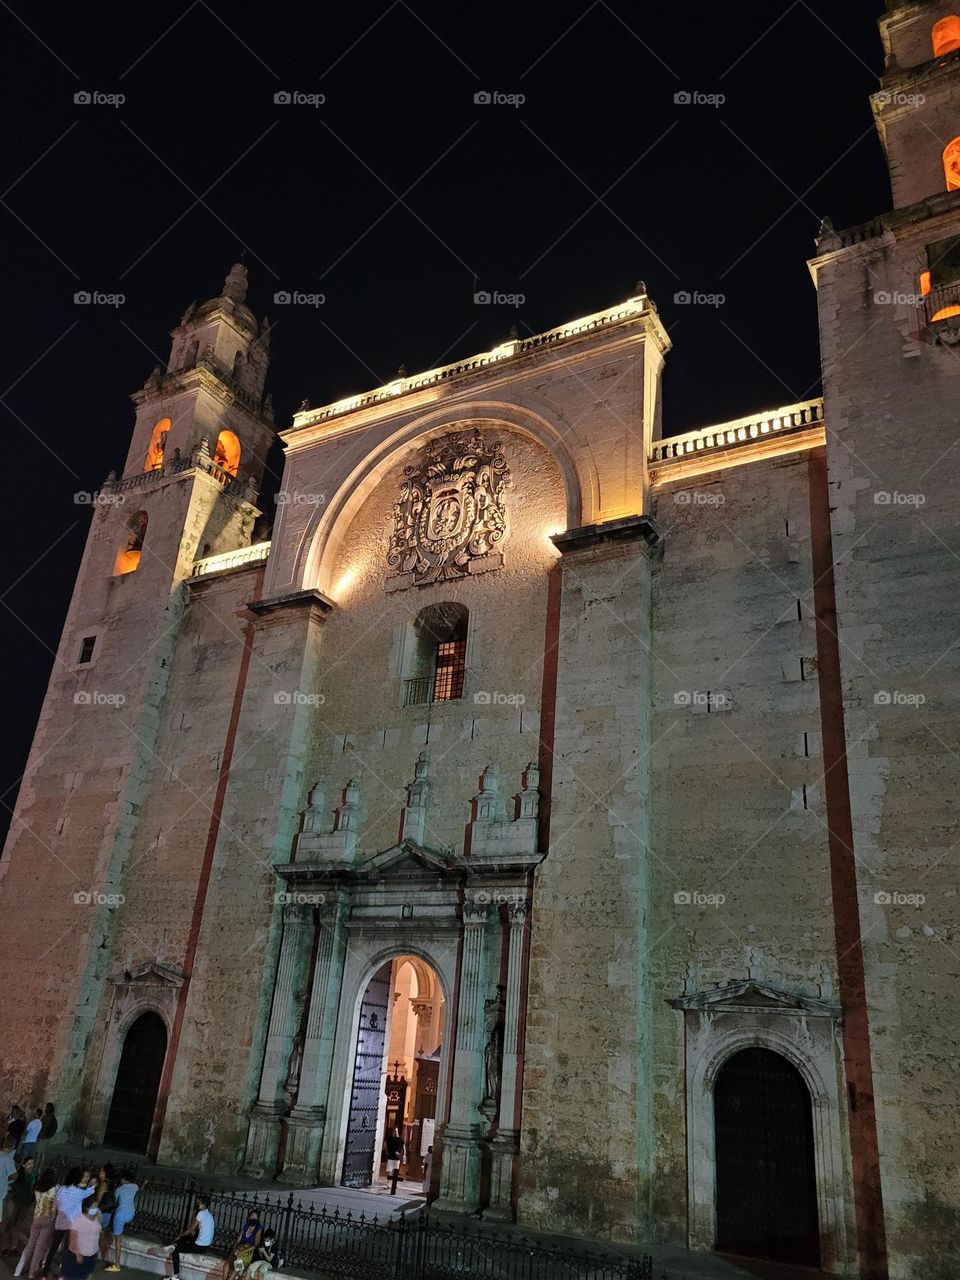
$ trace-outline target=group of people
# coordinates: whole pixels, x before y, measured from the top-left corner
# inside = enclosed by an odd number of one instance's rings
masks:
[[[277,1264],[277,1242],[275,1230],[261,1224],[258,1210],[251,1209],[221,1268],[220,1280],[236,1280],[245,1275],[248,1280],[265,1280],[269,1270]],[[185,1254],[204,1254],[209,1252],[214,1239],[215,1225],[208,1196],[197,1197],[197,1205],[193,1219],[188,1229],[177,1238],[173,1245],[159,1251],[169,1253],[173,1274],[171,1280],[180,1280],[181,1257]]]
[[[130,1170],[117,1173],[109,1163],[96,1170],[78,1166],[69,1170],[61,1182],[52,1167],[35,1174],[36,1157],[31,1154],[21,1159],[10,1181],[0,1236],[0,1251],[8,1257],[20,1253],[14,1274],[32,1280],[58,1276],[66,1280],[85,1280],[101,1260],[109,1271],[119,1273],[123,1232],[135,1216],[138,1187]]]

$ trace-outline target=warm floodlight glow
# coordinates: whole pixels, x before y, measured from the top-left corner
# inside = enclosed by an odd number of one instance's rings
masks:
[[[929,270],[921,273],[919,281],[921,296],[925,297],[930,293],[932,288],[931,273]]]
[[[956,137],[948,143],[943,153],[943,163],[947,191],[960,189],[960,137]]]
[[[164,454],[167,436],[171,426],[171,420],[165,417],[160,419],[154,426],[144,462],[143,470],[147,472],[162,469],[164,461]]]
[[[356,568],[350,568],[339,577],[334,585],[332,594],[335,601],[340,602],[342,598],[346,595],[358,576]]]
[[[955,317],[960,316],[960,305],[955,304],[951,304],[937,312],[932,318],[930,324]]]
[[[234,432],[226,429],[220,432],[217,439],[213,461],[232,476],[237,475],[241,454],[241,447],[239,439]]]
[[[950,15],[937,22],[933,27],[931,31],[934,56],[941,57],[960,48],[960,16]]]

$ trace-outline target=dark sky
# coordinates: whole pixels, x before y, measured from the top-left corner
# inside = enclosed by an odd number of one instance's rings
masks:
[[[666,434],[817,394],[819,385],[815,295],[806,266],[821,215],[845,227],[889,207],[888,186],[867,100],[882,66],[876,24],[883,0],[692,0],[674,5],[606,0],[573,4],[412,2],[286,5],[217,0],[67,5],[12,0],[3,6],[6,107],[4,192],[2,462],[10,509],[2,591],[7,663],[18,693],[6,706],[1,787],[10,806],[26,757],[91,517],[72,497],[123,464],[134,416],[128,396],[169,353],[168,333],[190,301],[218,294],[226,270],[245,246],[252,308],[276,321],[270,386],[281,428],[304,396],[315,405],[381,384],[403,363],[411,373],[491,347],[515,324],[523,336],[624,299],[642,277],[674,340],[665,380]],[[325,294],[322,307],[274,305],[278,290]],[[122,307],[74,305],[79,290],[124,294]],[[474,305],[477,288],[525,297],[521,307]],[[721,306],[675,304],[679,291],[725,295]],[[274,103],[277,92],[326,95],[322,106]],[[74,103],[77,92],[126,95],[122,105]],[[521,105],[475,103],[482,92],[526,96]],[[675,103],[681,93],[726,96],[720,105]]]

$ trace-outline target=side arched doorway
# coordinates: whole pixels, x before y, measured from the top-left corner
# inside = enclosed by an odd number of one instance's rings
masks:
[[[812,1108],[809,1090],[799,1071],[784,1056],[764,1048],[748,1048],[734,1054],[722,1067],[716,1079],[714,1094],[716,1153],[716,1249],[723,1252],[815,1267],[820,1265],[820,1250]]]
[[[156,1108],[160,1082],[167,1045],[167,1032],[163,1020],[156,1012],[148,1011],[139,1016],[128,1029],[121,1053],[104,1139],[106,1146],[139,1153],[147,1151]]]

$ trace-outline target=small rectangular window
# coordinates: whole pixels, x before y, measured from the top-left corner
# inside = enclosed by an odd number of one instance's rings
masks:
[[[466,638],[439,643],[437,647],[436,669],[433,698],[435,702],[461,699],[463,692],[465,670]]]
[[[82,639],[80,649],[78,660],[78,664],[88,664],[92,659],[96,642],[96,636],[87,636]]]

